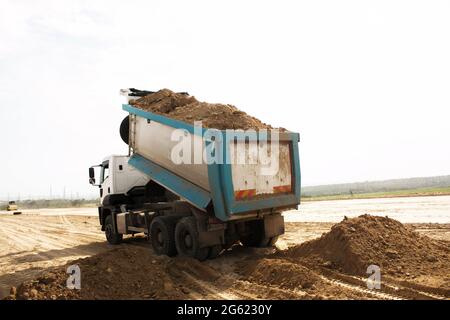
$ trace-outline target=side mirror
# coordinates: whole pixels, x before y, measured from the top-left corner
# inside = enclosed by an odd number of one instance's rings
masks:
[[[101,186],[96,184],[95,172],[95,168],[97,167],[101,167],[101,165],[96,165],[89,168],[89,183],[94,186]]]
[[[95,172],[94,167],[90,167],[89,170],[89,182],[90,184],[95,186],[96,185]]]
[[[95,182],[95,172],[93,167],[90,167],[89,170],[89,178],[94,180]]]

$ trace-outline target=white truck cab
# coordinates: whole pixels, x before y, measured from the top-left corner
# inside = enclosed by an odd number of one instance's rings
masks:
[[[105,158],[100,165],[91,167],[90,170],[90,183],[100,187],[100,200],[102,204],[105,197],[113,195],[127,194],[133,187],[144,186],[150,181],[150,178],[145,174],[137,170],[128,164],[129,157],[121,155],[112,155]],[[99,170],[95,170],[95,168],[99,168]]]

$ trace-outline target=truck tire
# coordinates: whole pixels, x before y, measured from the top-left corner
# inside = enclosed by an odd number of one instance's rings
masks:
[[[105,234],[107,241],[111,244],[116,245],[121,243],[123,238],[123,234],[118,234],[116,230],[115,231],[114,226],[112,222],[112,217],[113,216],[109,215],[105,218]]]
[[[249,236],[241,238],[241,242],[244,246],[249,247],[257,247],[261,248],[266,247],[271,247],[275,245],[275,244],[278,240],[278,236],[273,237],[271,238],[251,236]]]
[[[262,220],[256,220],[248,222],[248,228],[252,231],[242,236],[240,240],[243,246],[250,247],[260,247],[258,248],[272,246],[271,242],[272,238],[267,238],[264,231],[264,226]]]
[[[210,247],[200,248],[199,235],[196,221],[194,217],[191,216],[182,218],[177,224],[175,230],[175,241],[178,252],[181,256],[186,256],[194,258],[200,261],[203,261],[207,259],[210,251]]]
[[[161,255],[166,255],[170,257],[177,255],[177,249],[175,243],[175,221],[168,217],[155,217],[150,226],[150,239],[154,250],[156,254]]]
[[[260,236],[256,234],[250,234],[252,235],[248,235],[241,238],[241,242],[243,246],[248,247],[259,247],[259,248],[263,247],[267,247],[269,240],[269,239]]]

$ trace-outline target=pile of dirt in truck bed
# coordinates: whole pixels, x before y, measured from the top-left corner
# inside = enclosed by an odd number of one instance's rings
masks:
[[[357,275],[365,275],[368,266],[374,264],[380,267],[383,274],[399,275],[415,277],[432,274],[439,275],[444,279],[450,275],[450,249],[447,243],[435,240],[421,235],[397,221],[386,217],[363,215],[356,218],[346,219],[332,227],[331,231],[324,234],[319,238],[291,248],[283,254],[292,259],[304,261]]]
[[[81,274],[81,290],[72,290],[67,288],[66,283],[69,276],[66,272],[66,267],[47,272],[35,280],[26,282],[16,289],[12,288],[12,298],[19,299],[43,299],[47,300],[66,299],[180,299],[187,297],[183,292],[184,288],[178,284],[173,282],[168,272],[174,262],[169,257],[153,255],[148,248],[134,247],[132,248],[118,248],[87,258],[74,261],[69,265],[79,265]]]
[[[234,106],[226,104],[215,104],[198,101],[195,97],[182,93],[176,93],[167,89],[163,89],[159,91],[130,102],[133,106],[141,109],[166,116],[174,119],[193,124],[196,121],[201,121],[204,128],[213,128],[221,130],[230,129],[241,129],[245,130],[252,129],[271,129],[272,127],[251,116],[240,110]]]

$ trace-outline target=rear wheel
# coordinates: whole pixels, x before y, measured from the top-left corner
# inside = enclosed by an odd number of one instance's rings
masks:
[[[247,228],[247,233],[241,237],[240,241],[244,246],[249,247],[267,247],[271,246],[276,242],[278,237],[268,238],[265,233],[263,220],[256,220],[248,222]]]
[[[203,261],[207,259],[210,252],[210,247],[200,248],[199,235],[196,221],[194,217],[184,217],[177,223],[175,231],[175,241],[177,250],[180,255],[195,258],[201,261]]]
[[[174,220],[168,217],[156,217],[152,222],[150,226],[150,237],[153,249],[159,255],[175,256],[177,252],[174,235],[175,233],[175,224]]]
[[[112,221],[112,217],[113,216],[109,215],[105,218],[105,234],[107,241],[111,244],[116,245],[121,243],[123,238],[123,234],[118,234],[116,230],[114,228]]]

